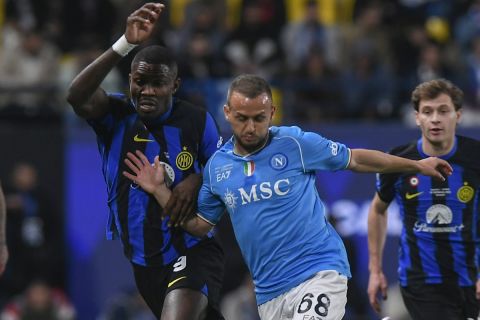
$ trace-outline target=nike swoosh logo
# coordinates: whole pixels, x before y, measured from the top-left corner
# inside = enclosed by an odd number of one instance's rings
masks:
[[[408,191],[405,195],[405,198],[408,200],[415,198],[422,194],[424,192],[419,192],[411,194],[408,193]]]
[[[175,284],[177,282],[185,278],[187,278],[186,276],[182,276],[182,277],[176,279],[168,283],[168,287],[167,285],[168,288]]]
[[[146,139],[138,137],[138,133],[137,135],[135,135],[133,140],[136,142],[154,142],[154,140],[148,139]]]

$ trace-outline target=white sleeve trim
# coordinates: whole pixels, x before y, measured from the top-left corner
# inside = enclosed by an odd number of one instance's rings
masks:
[[[352,150],[350,148],[346,148],[348,149],[348,160],[346,165],[344,169],[347,169],[349,166],[351,161],[352,155]]]
[[[214,223],[213,223],[204,217],[199,213],[195,214],[201,219],[213,226],[217,225]]]

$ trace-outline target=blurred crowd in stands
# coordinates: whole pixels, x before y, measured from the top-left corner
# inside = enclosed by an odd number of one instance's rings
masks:
[[[180,67],[180,76],[186,81],[181,94],[209,108],[205,90],[199,84],[206,82],[212,87],[219,81],[247,72],[265,76],[277,89],[277,104],[281,105],[284,122],[303,122],[336,121],[344,119],[397,119],[408,104],[410,91],[420,82],[439,77],[449,78],[465,91],[467,111],[480,111],[480,0],[391,0],[387,1],[349,0],[163,0],[167,6],[152,42],[166,45],[176,52]],[[45,112],[62,113],[68,109],[63,98],[66,85],[76,73],[123,34],[122,26],[127,14],[146,1],[136,0],[5,0],[1,21],[0,88],[0,109],[2,113],[23,113],[32,115]],[[125,91],[130,61],[126,60],[111,74],[103,86],[110,91]]]

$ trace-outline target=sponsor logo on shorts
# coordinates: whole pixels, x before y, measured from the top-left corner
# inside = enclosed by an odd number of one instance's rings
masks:
[[[168,283],[168,288],[169,288],[179,281],[183,279],[184,279],[188,278],[185,276],[181,276],[183,277],[180,277]]]

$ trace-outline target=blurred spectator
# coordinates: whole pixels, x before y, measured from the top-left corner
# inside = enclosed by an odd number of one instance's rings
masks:
[[[335,32],[333,27],[325,27],[320,21],[317,12],[317,1],[311,0],[307,2],[307,7],[304,18],[298,22],[292,22],[286,26],[282,34],[282,43],[285,54],[287,67],[291,70],[297,71],[302,62],[306,60],[310,52],[315,48],[321,50],[325,53],[325,59],[328,64],[335,64],[338,58],[338,43]]]
[[[301,121],[305,123],[312,123],[333,120],[341,116],[342,97],[340,76],[336,70],[328,66],[321,50],[312,50],[301,65],[299,70],[289,80],[288,88],[289,104],[292,110],[285,111],[289,117],[294,117],[296,121]]]
[[[44,108],[50,108],[54,106],[58,103],[56,92],[58,81],[58,64],[59,54],[54,44],[45,39],[43,36],[35,31],[19,32],[19,40],[17,44],[11,47],[6,47],[1,56],[0,54],[0,72],[2,76],[0,79],[0,108],[10,107],[20,109],[28,113],[37,113]]]
[[[115,7],[110,0],[84,0],[80,1],[74,0],[63,0],[63,10],[61,14],[62,20],[62,24],[64,28],[63,32],[62,45],[63,50],[68,51],[78,49],[78,44],[83,42],[88,39],[94,39],[100,48],[108,48],[112,41],[112,35],[113,29],[117,20],[117,12]]]
[[[471,50],[467,58],[467,79],[468,83],[466,87],[465,94],[465,99],[467,104],[475,108],[480,108],[480,35],[472,39]]]
[[[421,50],[420,57],[416,71],[416,76],[414,81],[414,85],[419,83],[441,78],[451,79],[451,74],[445,62],[444,58],[440,49],[438,45],[432,43],[424,46]]]
[[[373,49],[366,43],[361,43],[356,47],[351,49],[351,60],[353,64],[352,68],[347,70],[343,76],[343,91],[345,102],[345,108],[342,112],[349,118],[362,118],[371,120],[380,117],[386,117],[391,116],[394,110],[391,103],[392,99],[392,91],[393,87],[391,77],[387,68],[379,62]]]
[[[459,45],[464,52],[467,51],[474,38],[480,35],[480,0],[473,0],[471,4],[467,11],[459,17],[454,27],[455,37]]]
[[[64,287],[64,276],[63,223],[57,211],[52,204],[51,199],[38,188],[37,170],[29,163],[19,163],[14,168],[12,174],[12,181],[10,186],[5,186],[5,194],[7,209],[7,241],[10,251],[10,259],[5,274],[0,280],[0,298],[7,299],[21,292],[35,279],[45,279],[49,284],[59,287]]]
[[[231,33],[226,43],[224,50],[226,57],[232,67],[231,72],[235,75],[245,73],[254,73],[269,78],[277,74],[281,68],[281,51],[276,37],[272,35],[268,26],[264,24],[262,5],[254,1],[245,3],[245,5],[240,25]]]
[[[68,300],[64,293],[60,290],[51,288],[45,283],[41,281],[34,281],[29,286],[24,293],[8,303],[0,315],[0,320],[71,320],[75,319],[75,310]]]
[[[369,46],[378,59],[378,63],[390,68],[392,58],[391,54],[389,26],[384,23],[384,4],[376,1],[363,6],[359,10],[355,18],[354,23],[345,25],[341,29],[341,47],[340,54],[342,58],[340,64],[343,68],[352,68],[352,63],[349,54],[351,50],[363,46]]]
[[[132,289],[120,294],[112,299],[108,304],[105,311],[104,310],[97,320],[154,320],[156,319],[146,304],[144,300],[141,296],[136,289]]]
[[[224,41],[224,26],[220,15],[222,10],[209,2],[216,2],[204,0],[193,2],[187,8],[189,12],[195,12],[187,15],[191,17],[179,32],[178,43],[176,46],[179,57],[179,74],[183,77],[188,77],[200,79],[215,77],[223,77],[229,75],[229,69],[225,60],[222,56],[221,45]]]
[[[225,319],[232,320],[260,320],[259,316],[255,297],[253,281],[248,273],[244,278],[243,282],[238,288],[226,295],[222,301],[221,305],[221,309]]]
[[[42,34],[50,41],[58,40],[61,33],[60,13],[62,6],[62,0],[5,0],[5,6],[6,14],[8,20],[14,22],[21,30],[30,31],[34,30]]]

